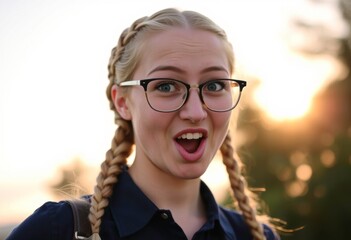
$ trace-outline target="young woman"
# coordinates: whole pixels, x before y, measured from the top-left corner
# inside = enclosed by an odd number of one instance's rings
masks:
[[[241,161],[235,156],[228,130],[232,111],[238,104],[241,93],[246,85],[246,81],[231,79],[234,72],[234,54],[225,32],[208,18],[196,12],[167,9],[158,12],[149,17],[140,18],[122,33],[117,45],[112,51],[109,63],[109,82],[107,93],[111,108],[115,113],[115,122],[118,127],[101,169],[94,192],[90,199],[90,208],[89,219],[93,235],[89,239],[115,240],[120,239],[257,239],[279,239],[274,231],[266,225],[259,221],[256,215],[256,203],[241,174]],[[7,240],[28,239],[65,239],[70,240],[73,236],[73,220],[71,208],[66,201],[56,203],[46,203],[14,230]],[[238,208],[237,212],[218,205],[208,187],[200,179],[219,149],[221,151]],[[126,160],[135,146],[135,159],[129,167]]]

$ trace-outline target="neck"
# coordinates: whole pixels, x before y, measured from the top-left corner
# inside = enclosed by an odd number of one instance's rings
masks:
[[[200,179],[180,179],[176,177],[170,175],[166,173],[162,173],[158,172],[156,175],[153,171],[149,171],[143,170],[142,172],[138,170],[138,167],[133,164],[130,168],[129,172],[133,180],[144,193],[158,208],[163,209],[186,209],[186,208],[194,210],[196,206],[198,206],[201,201],[200,192]]]
[[[171,211],[174,219],[183,230],[188,239],[192,239],[192,238],[196,231],[202,227],[206,220],[206,211],[200,195],[200,178],[192,179],[181,179],[161,171],[151,168],[147,168],[144,166],[139,166],[134,162],[132,166],[130,167],[129,172],[133,180],[149,199],[160,209],[166,209]]]

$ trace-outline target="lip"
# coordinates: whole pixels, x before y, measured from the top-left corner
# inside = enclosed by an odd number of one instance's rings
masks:
[[[179,132],[175,135],[174,140],[176,148],[184,160],[188,162],[194,162],[200,159],[203,155],[205,151],[207,142],[207,138],[208,134],[207,130],[200,128],[192,128],[190,129],[186,129]],[[201,140],[200,144],[197,149],[196,152],[190,153],[185,150],[177,141],[177,138],[186,133],[202,133],[203,136]]]

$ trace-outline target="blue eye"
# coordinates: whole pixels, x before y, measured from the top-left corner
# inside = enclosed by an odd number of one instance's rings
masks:
[[[206,91],[215,92],[219,91],[225,88],[225,83],[221,81],[212,81],[208,83],[204,86],[204,88]]]
[[[171,92],[175,90],[175,87],[173,83],[167,82],[162,82],[158,84],[156,88],[158,90],[162,92]]]
[[[161,93],[173,93],[181,91],[185,90],[184,89],[184,87],[181,82],[178,82],[174,80],[168,79],[161,79],[159,80],[153,81],[151,86],[150,84],[150,87],[156,91],[160,92]]]

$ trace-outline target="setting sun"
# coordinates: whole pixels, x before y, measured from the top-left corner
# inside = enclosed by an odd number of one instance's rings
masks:
[[[212,18],[227,31],[228,36],[233,44],[238,66],[244,65],[244,72],[258,80],[259,84],[256,89],[250,78],[243,78],[249,82],[243,94],[254,90],[254,100],[267,115],[277,121],[301,117],[308,112],[314,96],[340,68],[332,59],[325,57],[314,59],[295,54],[283,47],[284,43],[277,33],[287,19],[287,5],[285,1],[235,1],[171,1],[128,1],[121,3],[115,1],[35,1],[35,4],[29,1],[12,0],[0,2],[0,22],[4,23],[0,30],[0,53],[0,101],[0,186],[3,196],[8,197],[0,199],[0,224],[19,221],[30,214],[38,206],[49,199],[46,183],[51,180],[59,167],[77,157],[83,159],[86,165],[98,167],[110,143],[115,127],[105,94],[107,83],[107,63],[111,49],[115,44],[119,33],[136,18],[170,6],[202,12]],[[213,188],[217,187],[216,195],[223,196],[228,180],[221,163],[217,161],[204,177]],[[334,163],[328,154],[320,158],[323,164],[330,167]],[[301,168],[299,172],[303,179],[309,176],[306,168]],[[300,188],[300,183],[291,186],[292,192]]]
[[[276,62],[275,70],[269,69],[261,69],[261,81],[255,93],[255,98],[258,105],[265,110],[268,116],[277,121],[281,120],[296,119],[305,115],[310,109],[313,98],[319,90],[320,90],[335,76],[340,73],[340,67],[332,58],[317,58],[315,59],[291,53],[280,56],[281,60]]]

